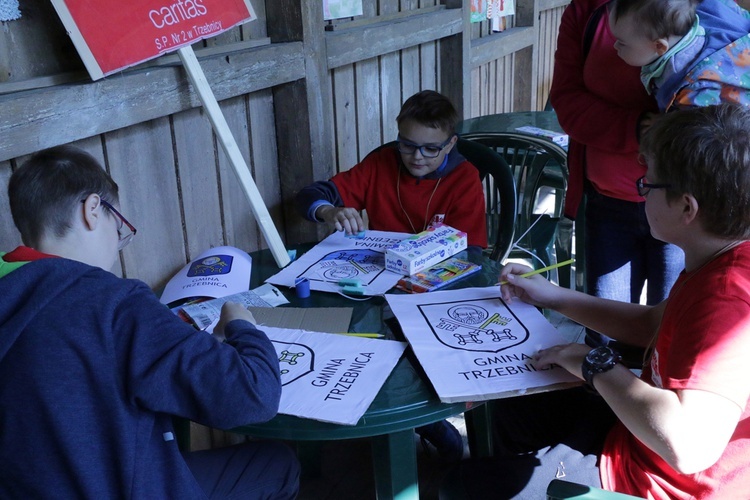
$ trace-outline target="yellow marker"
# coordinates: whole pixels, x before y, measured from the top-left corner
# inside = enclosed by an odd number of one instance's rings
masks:
[[[574,263],[575,259],[571,259],[549,266],[544,267],[540,269],[529,272],[520,275],[518,276],[522,278],[526,278],[538,274],[551,270]],[[503,285],[508,284],[508,281],[497,282],[496,285]]]
[[[384,336],[383,334],[373,333],[354,333],[346,332],[341,334],[343,334],[343,335],[359,337],[370,338],[383,338]]]
[[[363,273],[367,274],[367,271],[360,266],[352,259],[351,258],[348,262],[353,266],[359,270]]]

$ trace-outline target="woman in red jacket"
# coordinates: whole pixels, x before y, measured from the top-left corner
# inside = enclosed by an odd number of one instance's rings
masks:
[[[627,302],[639,302],[643,288],[647,282],[647,304],[655,304],[663,301],[684,265],[684,254],[676,246],[659,241],[651,236],[644,209],[644,201],[635,188],[635,181],[645,174],[646,167],[638,159],[638,137],[657,110],[656,102],[649,96],[640,80],[640,69],[629,66],[618,57],[608,22],[607,0],[573,0],[564,12],[559,33],[550,99],[561,125],[570,138],[569,155],[570,182],[565,204],[567,217],[575,218],[585,194],[585,263],[587,291],[591,295]],[[587,331],[587,343],[598,345],[610,340],[593,331]]]

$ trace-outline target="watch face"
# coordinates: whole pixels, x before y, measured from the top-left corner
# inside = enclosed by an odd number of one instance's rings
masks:
[[[606,346],[601,346],[591,350],[586,356],[586,360],[593,365],[601,365],[610,363],[614,361],[617,357],[616,353],[610,348]]]

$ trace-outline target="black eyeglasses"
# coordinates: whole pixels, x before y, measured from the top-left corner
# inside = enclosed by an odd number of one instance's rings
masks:
[[[418,149],[424,158],[436,158],[441,152],[452,140],[453,136],[449,137],[445,142],[439,145],[419,145],[407,140],[403,139],[399,136],[397,137],[398,143],[398,151],[401,153],[411,155],[415,154]]]
[[[673,186],[670,184],[653,184],[644,182],[645,180],[645,176],[641,176],[636,182],[637,191],[640,196],[645,197],[649,193],[651,189],[668,189]]]
[[[130,243],[137,232],[136,228],[121,214],[108,202],[101,198],[102,205],[109,210],[119,219],[117,228],[119,240],[118,241],[118,250],[122,249]],[[123,229],[127,227],[127,231]]]
[[[137,229],[121,214],[108,202],[100,198],[101,204],[108,210],[118,218],[118,224],[117,228],[118,234],[118,251],[121,250],[130,243],[137,232]],[[85,203],[85,198],[80,202]]]

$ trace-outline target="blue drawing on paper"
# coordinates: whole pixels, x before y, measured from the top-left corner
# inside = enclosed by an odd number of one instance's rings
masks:
[[[204,276],[210,276],[228,274],[231,270],[233,259],[233,257],[228,255],[214,255],[193,262],[188,270],[187,277]]]
[[[312,281],[324,282],[336,284],[341,280],[356,278],[364,285],[370,284],[381,274],[385,271],[385,257],[384,253],[368,249],[347,249],[332,252],[325,255],[302,272],[299,276],[303,276]]]

